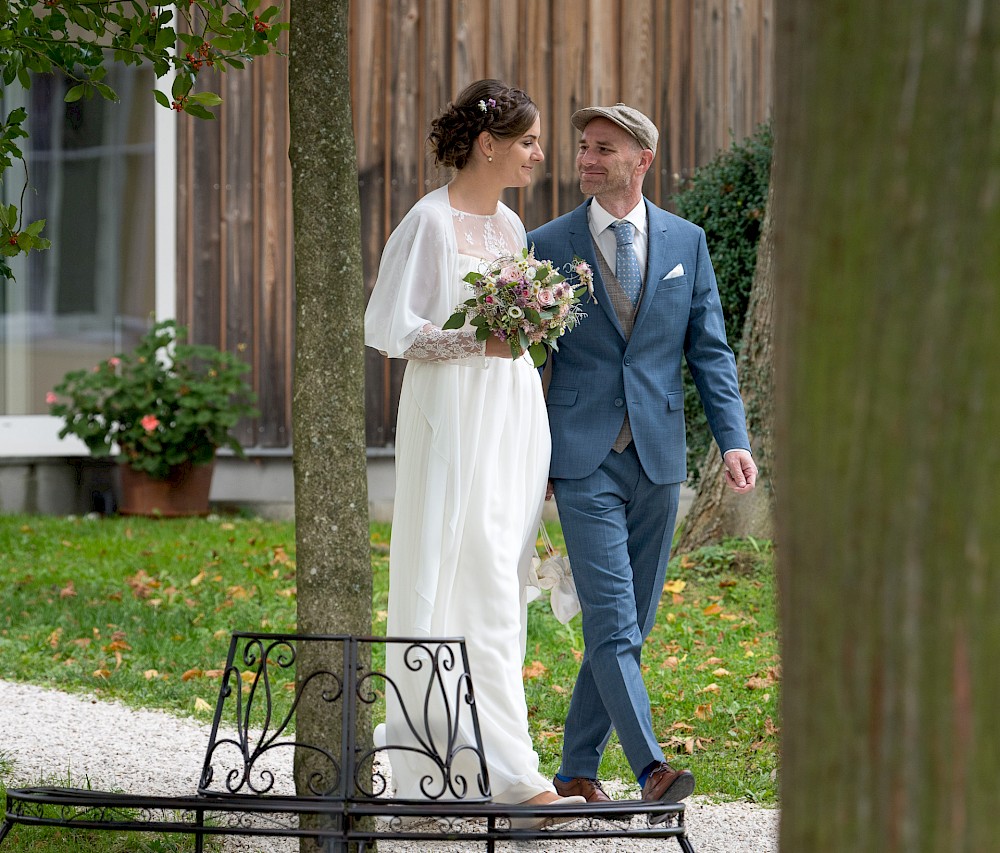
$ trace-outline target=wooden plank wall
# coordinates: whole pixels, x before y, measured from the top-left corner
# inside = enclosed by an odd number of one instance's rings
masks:
[[[646,112],[661,129],[660,149],[645,185],[647,195],[665,207],[695,168],[749,133],[771,114],[773,0],[357,0],[351,4],[351,74],[362,214],[362,247],[367,291],[372,288],[383,244],[391,229],[421,195],[447,181],[448,175],[435,167],[424,143],[431,120],[466,83],[481,77],[498,77],[526,90],[541,108],[545,162],[530,187],[505,197],[530,229],[581,203],[574,166],[577,135],[568,118],[580,106],[624,101]],[[185,121],[181,142],[179,317],[192,320],[198,338],[228,344],[249,341],[263,416],[241,436],[249,447],[287,447],[290,442],[292,323],[291,220],[288,196],[286,75],[282,58],[267,58],[247,74],[227,74],[221,85],[228,105],[217,127]],[[403,364],[366,351],[368,445],[391,445]],[[253,116],[253,133],[246,133],[246,115]]]
[[[293,353],[293,278],[291,181],[288,157],[287,60],[272,55],[256,61],[248,72],[201,74],[199,87],[220,93],[224,100],[216,121],[203,121],[178,114],[178,246],[177,319],[189,327],[191,340],[240,352],[249,365],[261,415],[257,420],[243,422],[235,432],[246,449],[287,451],[291,446],[291,405]]]

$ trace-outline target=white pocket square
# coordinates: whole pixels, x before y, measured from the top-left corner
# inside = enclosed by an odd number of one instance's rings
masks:
[[[678,263],[675,267],[670,270],[662,279],[665,280],[674,278],[679,277],[684,275],[684,269],[682,264]]]

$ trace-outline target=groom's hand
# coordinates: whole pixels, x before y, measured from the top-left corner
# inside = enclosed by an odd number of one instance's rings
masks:
[[[723,458],[724,476],[727,485],[733,491],[740,494],[748,492],[754,489],[757,476],[757,467],[752,458],[751,454],[745,450],[735,449],[726,452]]]

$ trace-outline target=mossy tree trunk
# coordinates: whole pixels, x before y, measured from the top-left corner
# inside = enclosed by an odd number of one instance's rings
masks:
[[[787,0],[776,7],[775,233],[777,550],[784,660],[781,849],[790,853],[968,851],[996,850],[1000,792],[1000,670],[996,660],[1000,642],[1000,441],[1000,109],[1000,4],[978,0],[845,0]]]
[[[759,470],[758,482],[754,491],[745,495],[736,495],[724,484],[721,452],[713,441],[701,467],[701,476],[695,498],[684,519],[682,532],[675,551],[681,553],[731,537],[751,537],[769,540],[773,535],[772,441],[773,425],[773,363],[772,340],[773,290],[773,185],[769,190],[765,216],[760,237],[753,283],[744,322],[738,367],[753,455]]]
[[[348,0],[296,0],[291,5],[289,100],[295,255],[296,339],[293,414],[297,573],[297,622],[299,632],[370,635],[372,579],[370,568],[364,410],[363,278],[360,245],[360,211],[348,68]],[[324,745],[339,756],[341,735],[338,717],[319,705],[300,705],[297,714],[297,732],[305,742]],[[296,783],[299,793],[307,793],[312,754],[301,750],[296,756]],[[362,744],[370,738],[370,719],[363,718],[356,734]],[[320,663],[300,657],[297,668],[300,677]],[[319,849],[309,839],[302,840],[302,851]],[[339,667],[340,661],[322,663]]]

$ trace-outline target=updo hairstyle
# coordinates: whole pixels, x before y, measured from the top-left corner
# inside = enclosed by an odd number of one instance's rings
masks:
[[[484,130],[497,139],[512,139],[522,136],[530,129],[538,115],[537,107],[523,90],[510,87],[497,79],[482,79],[464,88],[441,115],[432,121],[428,142],[437,165],[461,169],[469,162],[476,140]]]

